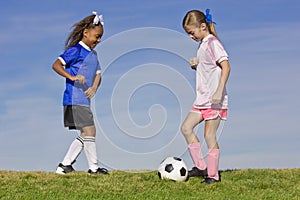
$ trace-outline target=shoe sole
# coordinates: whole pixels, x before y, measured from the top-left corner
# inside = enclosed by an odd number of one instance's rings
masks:
[[[64,169],[60,167],[57,168],[55,173],[58,174],[64,175],[68,173],[65,173]]]
[[[59,174],[65,175],[63,174],[65,174],[63,169],[59,168],[61,169],[57,168],[56,172],[54,173]]]

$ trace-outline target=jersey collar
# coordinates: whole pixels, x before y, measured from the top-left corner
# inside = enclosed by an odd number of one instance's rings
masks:
[[[87,46],[84,42],[80,41],[79,44],[85,48],[86,50],[91,51],[91,48]]]
[[[212,34],[208,34],[207,36],[202,39],[202,42],[204,42],[208,40],[210,38],[214,36]]]

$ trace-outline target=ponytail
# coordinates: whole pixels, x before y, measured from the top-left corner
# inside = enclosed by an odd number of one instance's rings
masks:
[[[219,40],[219,37],[217,35],[214,24],[213,22],[208,24],[208,28],[209,32],[213,35]]]
[[[219,39],[216,32],[214,24],[216,23],[212,21],[212,15],[208,12],[210,12],[210,9],[206,9],[206,13],[205,17],[206,23],[208,27],[209,32],[212,34],[219,40]]]
[[[207,9],[206,10],[206,14],[198,10],[192,10],[187,13],[184,18],[182,23],[183,27],[192,25],[200,27],[201,24],[204,23],[207,25],[209,33],[213,35],[219,40],[219,38],[217,35],[214,24],[216,23],[212,21],[212,15],[208,12],[211,10]]]

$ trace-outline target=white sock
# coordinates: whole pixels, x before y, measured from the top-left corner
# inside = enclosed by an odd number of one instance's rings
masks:
[[[65,156],[63,162],[62,160],[62,164],[66,166],[68,165],[72,165],[74,163],[81,152],[83,148],[84,144],[83,142],[83,138],[79,136],[72,142],[66,155]]]
[[[98,162],[96,148],[95,137],[89,136],[85,136],[83,142],[84,140],[84,149],[87,159],[89,167],[89,169],[93,171],[94,173],[99,168],[98,166]]]

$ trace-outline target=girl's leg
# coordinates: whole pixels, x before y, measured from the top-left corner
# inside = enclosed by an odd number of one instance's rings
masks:
[[[89,167],[89,168],[92,172],[96,172],[99,167],[98,166],[98,161],[97,156],[96,145],[95,141],[96,131],[95,126],[88,126],[83,128],[82,127],[82,131],[81,136],[83,137],[84,149],[87,159]]]
[[[181,130],[188,144],[188,147],[190,154],[195,166],[193,169],[189,171],[189,175],[190,177],[199,176],[206,176],[207,173],[206,170],[207,167],[202,154],[201,146],[199,140],[193,130],[196,125],[200,123],[203,119],[201,113],[191,112],[190,112],[186,118],[182,125]]]
[[[208,149],[219,149],[219,147],[216,138],[216,133],[220,123],[220,117],[217,117],[217,118],[205,121],[204,136],[206,142],[208,147]]]
[[[83,148],[83,138],[79,136],[71,143],[71,144],[62,162],[62,165],[67,166],[71,165],[75,162],[77,158],[80,154]]]
[[[71,144],[62,162],[60,163],[59,164],[56,170],[56,173],[61,174],[66,174],[71,172],[74,171],[72,165],[80,154],[83,148],[83,138],[80,136],[78,136]]]
[[[208,179],[205,181],[208,183],[214,182],[214,180],[216,181],[220,181],[219,172],[218,174],[219,160],[220,153],[219,151],[219,147],[216,138],[216,133],[220,123],[221,118],[220,120],[219,116],[218,118],[210,120],[205,121],[205,128],[204,137],[208,146],[208,150],[207,161]]]
[[[189,113],[183,123],[181,127],[181,129],[182,133],[186,140],[188,144],[199,143],[199,140],[194,132],[194,130],[195,126],[199,124],[199,123],[203,121],[203,117],[202,117],[201,113],[193,112],[189,112]]]

